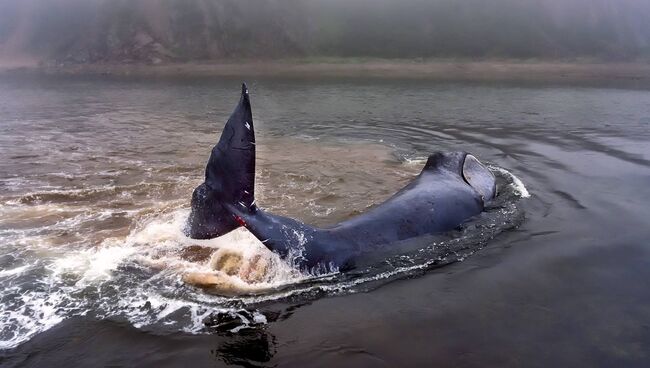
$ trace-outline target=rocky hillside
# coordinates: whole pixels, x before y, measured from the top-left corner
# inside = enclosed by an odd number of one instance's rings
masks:
[[[169,61],[209,60],[264,58],[268,59],[313,56],[337,56],[405,58],[423,57],[540,58],[562,58],[589,57],[611,60],[627,60],[649,57],[650,50],[650,2],[634,0],[174,0],[0,0],[0,58],[28,57],[49,62],[68,63],[115,62],[159,63]]]
[[[221,0],[217,1],[203,0],[24,0],[20,1],[3,1],[0,10],[0,37],[6,53],[29,54],[41,59],[76,63],[99,62],[147,62],[156,63],[167,60],[181,61],[203,59],[218,59],[247,56],[277,57],[300,54],[307,41],[302,37],[309,24],[303,20],[299,6],[292,6],[293,1]]]

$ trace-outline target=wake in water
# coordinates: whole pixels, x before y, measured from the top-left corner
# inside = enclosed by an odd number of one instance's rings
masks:
[[[18,177],[8,187],[18,189],[5,196],[0,214],[2,245],[0,257],[0,348],[12,348],[69,317],[83,315],[129,321],[133,326],[155,332],[182,331],[193,333],[209,332],[220,326],[233,331],[267,323],[267,317],[256,309],[263,304],[279,300],[303,300],[327,295],[368,290],[390,281],[465,258],[501,232],[518,225],[524,216],[517,206],[517,199],[529,195],[520,180],[506,170],[491,167],[498,180],[499,195],[486,212],[450,234],[417,240],[400,248],[409,250],[400,254],[383,254],[350,272],[340,273],[327,268],[304,274],[295,267],[291,258],[281,259],[243,228],[216,239],[196,240],[187,238],[182,232],[188,213],[185,199],[198,178],[177,175],[197,169],[162,167],[147,170],[155,182],[120,184],[122,169],[103,174],[116,176],[114,184],[84,188],[67,188],[63,186],[41,186],[36,192],[19,189],[34,186],[31,182],[22,186]],[[336,172],[340,165],[338,157],[331,157],[332,166],[320,159],[320,172],[304,170],[314,164],[308,160],[293,169],[286,159],[279,173],[263,166],[259,180],[259,195],[276,210],[287,212],[307,208],[310,213],[289,213],[318,223],[329,217],[345,218],[357,212],[338,191],[361,198],[355,203],[368,204],[400,187],[420,167],[409,163],[395,164],[387,150],[369,146],[372,153],[359,154],[357,167],[370,169],[348,176],[354,185],[366,185],[379,172],[391,172],[399,179],[383,187],[383,192],[369,196],[367,192],[378,185],[363,187],[357,193],[330,172]],[[303,197],[290,196],[292,186],[301,189]],[[272,182],[280,173],[288,173],[281,184]],[[56,177],[51,181],[68,179]]]

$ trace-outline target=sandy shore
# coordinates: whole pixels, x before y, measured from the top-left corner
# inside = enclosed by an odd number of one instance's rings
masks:
[[[181,63],[154,65],[134,64],[92,64],[42,67],[34,66],[0,65],[0,75],[8,76],[35,75],[76,75],[160,78],[193,77],[203,78],[210,77],[235,77],[240,76],[255,77],[310,78],[400,78],[448,81],[495,81],[569,83],[612,82],[650,86],[650,63],[593,63],[493,61],[409,61],[399,60],[349,61],[343,60],[310,62],[298,61],[246,62],[238,63]]]

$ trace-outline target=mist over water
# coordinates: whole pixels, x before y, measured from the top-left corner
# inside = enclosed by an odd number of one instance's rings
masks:
[[[278,363],[309,361],[315,345],[342,339],[346,346],[326,347],[320,358],[333,364],[348,361],[339,354],[395,360],[408,344],[450,359],[448,345],[470,346],[482,355],[503,347],[522,359],[535,356],[533,350],[507,348],[510,335],[538,339],[529,321],[544,317],[549,329],[568,324],[576,331],[558,340],[583,349],[568,358],[593,350],[609,356],[608,345],[631,353],[620,361],[643,361],[647,357],[629,344],[643,338],[643,321],[648,320],[647,291],[640,290],[646,273],[647,205],[650,155],[647,149],[650,96],[645,90],[540,86],[449,84],[411,81],[249,80],[258,145],[257,203],[265,209],[321,226],[346,219],[389,197],[418,173],[428,154],[438,150],[466,150],[488,164],[498,179],[500,196],[487,212],[452,233],[403,244],[404,253],[377,255],[347,275],[329,271],[304,274],[269,253],[242,230],[225,238],[199,242],[185,238],[182,231],[192,189],[201,182],[205,161],[238,97],[239,80],[129,82],[104,79],[0,81],[0,188],[0,311],[2,348],[29,352],[41,339],[71,342],[68,333],[95,335],[114,356],[102,362],[122,363],[153,336],[158,346],[174,335],[179,345],[210,350],[216,335],[232,346],[253,336],[254,343],[263,342],[260,357]],[[270,265],[261,280],[250,280],[243,272],[219,273],[203,249],[240,254],[245,263],[262,256]],[[218,275],[218,288],[199,288],[182,281],[186,273]],[[350,346],[361,344],[354,336],[335,336],[352,327],[376,339],[363,343],[368,355],[350,353]],[[125,332],[132,346],[124,347],[104,323],[118,323],[147,333]],[[401,341],[385,341],[399,322],[410,328]],[[225,361],[252,357],[233,350],[220,357]],[[425,349],[412,336],[439,341]],[[504,321],[508,315],[512,322],[498,330],[490,321]],[[587,325],[566,316],[582,314],[591,322]],[[475,329],[497,331],[491,340]],[[6,353],[8,363],[23,353]],[[430,361],[431,357],[413,355],[414,361]],[[181,349],[177,358],[197,355]],[[224,288],[243,295],[224,296]],[[607,332],[624,328],[620,336]],[[56,348],[53,356],[66,356]]]
[[[650,54],[650,6],[647,1],[627,0],[466,0],[462,1],[444,0],[427,1],[363,0],[342,1],[322,0],[297,1],[211,0],[120,1],[106,0],[40,0],[12,1],[0,1],[0,61],[17,63],[21,60],[43,61],[49,64],[80,64],[98,62],[155,64],[169,61],[261,59],[279,59],[295,57],[472,58],[525,58],[561,59],[586,58],[610,61],[647,59]]]
[[[650,93],[647,85],[650,54],[650,1],[633,0],[0,0],[0,366],[223,366],[421,366],[650,366],[650,209]],[[498,196],[483,213],[448,233],[407,240],[389,249],[365,254],[349,272],[326,266],[306,271],[295,266],[303,251],[299,246],[283,260],[243,228],[212,240],[192,240],[183,235],[192,191],[203,179],[205,163],[237,99],[241,79],[224,77],[247,73],[257,137],[256,201],[263,209],[322,227],[348,219],[387,199],[416,176],[434,151],[468,151],[485,163],[497,178]],[[485,83],[448,83],[443,81],[484,81]]]

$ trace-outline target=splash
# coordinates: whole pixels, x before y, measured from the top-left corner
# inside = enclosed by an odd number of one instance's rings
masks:
[[[509,171],[503,168],[491,165],[487,167],[494,172],[496,172],[506,176],[511,180],[509,184],[517,195],[522,198],[529,198],[530,194],[522,181],[516,176]]]
[[[182,231],[189,210],[181,209],[145,219],[125,238],[105,238],[96,248],[50,251],[47,258],[0,272],[0,279],[7,287],[1,294],[3,309],[0,313],[0,349],[10,348],[55,325],[67,317],[92,313],[100,318],[124,317],[137,327],[144,328],[163,325],[175,325],[185,332],[199,332],[205,328],[205,320],[221,314],[235,316],[240,322],[236,330],[264,322],[266,318],[256,310],[244,312],[241,308],[225,307],[227,300],[223,295],[259,294],[307,278],[266,248],[248,231],[240,229],[219,238],[202,241],[187,238]],[[209,255],[198,260],[191,255],[199,250]],[[29,284],[24,283],[38,274],[38,280]],[[39,251],[32,247],[29,252]]]
[[[184,331],[188,333],[211,333],[215,328],[235,332],[265,324],[270,320],[258,309],[276,301],[298,302],[324,296],[361,291],[447,263],[462,260],[481,247],[490,238],[516,224],[519,211],[514,203],[528,193],[521,180],[504,170],[491,166],[499,182],[501,203],[453,236],[425,242],[415,250],[348,273],[340,273],[328,265],[305,272],[297,269],[294,261],[302,256],[303,234],[291,234],[296,244],[295,250],[285,260],[271,252],[247,230],[241,228],[216,239],[196,240],[187,238],[182,231],[189,211],[185,208],[189,194],[202,178],[184,174],[201,172],[196,166],[172,166],[166,161],[157,166],[142,166],[143,162],[121,158],[84,171],[82,176],[85,186],[78,185],[78,176],[56,173],[0,181],[7,190],[0,197],[0,349],[14,347],[70,317],[87,315],[101,319],[119,319],[141,329],[157,333]],[[256,189],[260,202],[269,205],[269,210],[313,223],[318,226],[345,219],[390,196],[418,173],[424,160],[400,161],[390,148],[372,145],[330,146],[278,140],[275,145],[292,149],[277,150],[262,146]]]
[[[4,252],[13,256],[12,266],[0,271],[0,280],[5,287],[0,293],[3,308],[0,314],[0,349],[11,348],[71,316],[91,314],[98,318],[124,318],[138,328],[155,331],[184,331],[190,333],[210,332],[209,324],[223,320],[232,321],[224,324],[233,332],[267,323],[266,317],[255,306],[261,303],[298,298],[303,299],[366,290],[394,279],[419,273],[440,265],[463,260],[499,233],[516,225],[521,214],[512,198],[524,198],[530,195],[521,180],[507,170],[491,166],[500,187],[499,204],[449,238],[435,241],[415,252],[400,255],[352,274],[341,274],[327,267],[307,273],[297,270],[290,259],[283,259],[271,252],[247,230],[241,228],[215,239],[197,240],[187,238],[182,231],[189,211],[182,208],[168,210],[168,204],[160,203],[160,210],[136,211],[126,214],[133,217],[134,227],[126,236],[102,238],[94,247],[78,249],[71,247],[52,247],[52,239],[27,232],[12,233],[25,248]],[[62,210],[70,212],[75,226],[83,226],[85,220],[76,217],[86,212],[62,203]],[[43,208],[46,215],[60,212],[52,206]],[[101,210],[88,218],[98,222]]]

